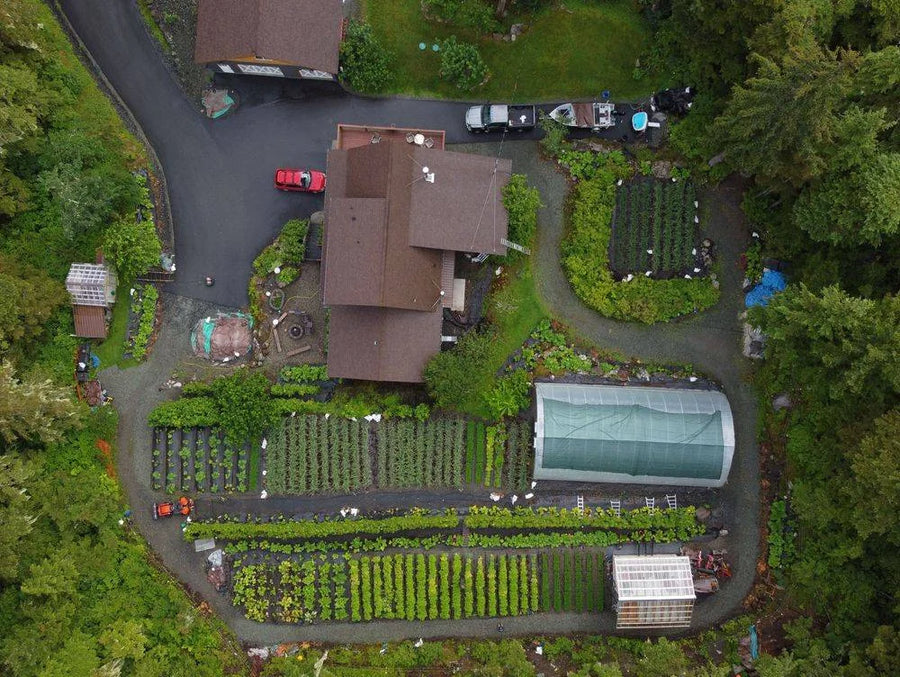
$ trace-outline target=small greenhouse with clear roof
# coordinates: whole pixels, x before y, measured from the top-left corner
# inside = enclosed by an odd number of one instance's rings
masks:
[[[613,556],[613,576],[615,603],[617,614],[616,629],[678,628],[690,626],[696,596],[689,558],[684,556],[668,555],[653,555],[649,556]]]
[[[557,383],[536,383],[537,415],[535,430],[535,479],[583,482],[599,482],[711,487],[722,487],[727,480],[734,452],[735,440],[732,413],[724,393],[710,390]]]

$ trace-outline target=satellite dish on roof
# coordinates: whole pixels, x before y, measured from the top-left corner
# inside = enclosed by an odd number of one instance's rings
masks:
[[[429,167],[425,166],[422,167],[422,171],[424,174],[428,174],[430,170],[429,171]]]

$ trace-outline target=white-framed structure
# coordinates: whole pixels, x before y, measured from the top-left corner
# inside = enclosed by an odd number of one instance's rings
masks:
[[[562,383],[536,383],[537,409],[534,444],[535,452],[534,479],[547,480],[710,487],[720,487],[726,484],[735,449],[735,437],[732,413],[726,395],[714,390]]]
[[[110,307],[115,303],[116,276],[104,265],[99,264],[73,263],[66,279],[66,289],[70,293],[73,305],[89,306]]]
[[[616,629],[686,628],[690,626],[693,608],[696,597],[689,557],[670,555],[658,555],[640,556],[613,556],[613,576],[617,615]]]

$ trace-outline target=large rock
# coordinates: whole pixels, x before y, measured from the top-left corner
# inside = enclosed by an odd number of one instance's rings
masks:
[[[324,211],[318,211],[310,215],[309,220],[311,225],[323,225],[325,220],[325,216]]]

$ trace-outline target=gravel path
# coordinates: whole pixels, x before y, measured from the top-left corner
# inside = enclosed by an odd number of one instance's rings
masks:
[[[496,621],[475,620],[419,623],[399,622],[298,627],[246,621],[225,597],[212,594],[201,568],[202,558],[182,538],[177,521],[152,522],[149,506],[164,496],[150,490],[150,436],[145,417],[155,404],[175,394],[158,388],[189,354],[187,329],[201,316],[246,302],[246,284],[252,259],[289,218],[306,215],[321,205],[314,196],[275,195],[270,182],[272,167],[284,164],[322,165],[337,121],[447,128],[449,142],[467,139],[462,123],[464,103],[352,98],[343,92],[294,84],[295,96],[244,110],[217,123],[199,117],[194,104],[183,98],[146,31],[133,1],[110,3],[99,0],[60,0],[61,10],[156,150],[167,173],[175,228],[180,277],[170,289],[180,295],[163,294],[165,321],[151,359],[125,372],[112,367],[101,374],[104,384],[116,398],[120,416],[118,459],[120,476],[135,513],[135,525],[168,568],[189,588],[200,592],[243,641],[268,643],[292,639],[317,639],[335,642],[381,641],[403,637],[479,636],[496,633]],[[571,292],[558,260],[565,181],[550,165],[539,162],[535,143],[504,143],[503,152],[541,191],[545,206],[541,211],[535,275],[544,304],[578,333],[596,344],[652,360],[691,362],[723,384],[735,414],[737,451],[728,486],[721,491],[736,576],[721,592],[696,608],[694,627],[713,625],[736,611],[754,576],[758,531],[758,470],[755,440],[755,397],[743,379],[736,314],[740,308],[738,256],[746,238],[739,208],[740,190],[733,184],[700,197],[708,212],[709,233],[721,246],[723,302],[707,313],[673,324],[651,327],[633,326],[605,320],[583,306]],[[611,631],[614,617],[609,613],[539,615],[503,620],[509,634],[530,634]],[[247,496],[219,501],[219,507],[235,513],[247,505]],[[285,508],[301,511],[322,499],[286,499]],[[209,273],[218,279],[215,287],[205,288],[200,281]],[[452,499],[420,496],[426,504]],[[496,154],[490,144],[470,148]]]

